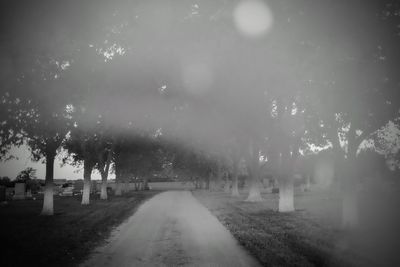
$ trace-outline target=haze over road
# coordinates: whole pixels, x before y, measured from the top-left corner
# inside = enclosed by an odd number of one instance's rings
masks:
[[[204,207],[195,199],[189,191],[169,191],[157,195],[142,205],[135,214],[117,228],[113,233],[105,246],[97,248],[82,266],[204,266],[259,266],[258,262],[249,255],[237,242],[225,227]]]

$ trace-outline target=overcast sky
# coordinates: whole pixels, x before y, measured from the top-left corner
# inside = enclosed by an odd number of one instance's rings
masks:
[[[30,156],[30,152],[28,148],[24,146],[19,147],[21,148],[15,148],[9,153],[19,158],[17,159],[9,160],[5,162],[0,162],[0,177],[7,176],[11,179],[15,179],[18,173],[28,167],[34,167],[37,171],[36,175],[38,179],[45,179],[45,165],[41,162],[33,162]],[[59,155],[55,162],[54,179],[83,179],[83,167],[74,167],[68,164],[61,167],[61,156]],[[100,175],[96,170],[92,175],[92,179],[101,179]],[[109,179],[115,179],[114,174],[110,174]]]

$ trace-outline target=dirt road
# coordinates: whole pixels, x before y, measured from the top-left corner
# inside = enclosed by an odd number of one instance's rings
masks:
[[[97,248],[82,266],[206,266],[259,266],[258,262],[251,257],[237,242],[225,227],[204,207],[195,199],[189,191],[170,191],[157,195],[142,205],[135,214],[115,230],[105,246]]]

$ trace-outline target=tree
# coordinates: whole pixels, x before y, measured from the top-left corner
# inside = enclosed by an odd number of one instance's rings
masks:
[[[57,151],[67,134],[70,122],[70,116],[68,108],[77,94],[77,88],[70,86],[66,74],[70,69],[71,64],[78,53],[78,42],[67,41],[67,39],[72,40],[77,36],[75,27],[71,27],[72,17],[65,14],[73,14],[76,8],[72,5],[66,5],[64,10],[56,3],[43,2],[36,5],[26,4],[20,6],[17,0],[3,9],[5,13],[2,17],[1,25],[7,25],[2,31],[6,37],[1,40],[1,46],[6,48],[7,52],[6,62],[11,71],[1,76],[5,86],[1,88],[1,96],[7,112],[3,113],[1,120],[6,127],[1,132],[2,152],[8,150],[11,145],[20,145],[26,142],[31,149],[33,160],[45,159],[46,167],[45,188],[42,215],[53,215],[53,189],[54,161]],[[27,15],[17,22],[13,21],[10,17],[18,16],[18,12],[22,12]],[[53,20],[55,15],[59,13],[57,23]],[[61,10],[66,13],[59,14]],[[25,36],[22,40],[20,36]]]
[[[100,199],[106,200],[108,196],[107,195],[107,179],[110,168],[112,161],[113,145],[109,143],[106,143],[105,146],[100,146],[100,148],[98,154],[98,162],[96,166],[96,167],[99,171],[101,175],[102,180],[101,189]]]
[[[13,182],[11,181],[9,177],[5,176],[3,177],[1,177],[0,180],[0,185],[8,187],[12,187],[13,186]]]
[[[324,1],[315,5],[302,5],[302,15],[296,16],[296,33],[302,33],[303,50],[308,57],[307,62],[312,63],[305,66],[303,80],[307,90],[305,95],[308,103],[306,111],[312,111],[313,122],[306,125],[307,136],[314,135],[312,139],[318,143],[322,139],[333,147],[334,155],[335,175],[340,178],[343,190],[343,225],[351,227],[357,224],[357,196],[356,191],[358,176],[357,164],[360,145],[391,119],[398,117],[399,102],[398,91],[398,68],[393,67],[399,63],[398,53],[394,51],[400,42],[395,25],[398,24],[395,14],[399,7],[397,3],[390,1],[373,1],[361,7],[357,1],[342,3]],[[335,14],[342,14],[339,22],[336,16],[328,16],[323,19],[312,14],[330,14],[332,9],[336,10]],[[309,122],[310,117],[306,117],[304,121]],[[335,40],[328,37],[335,35]],[[369,29],[367,34],[363,29]],[[302,29],[306,24],[307,30]]]
[[[87,205],[90,203],[91,183],[91,175],[94,168],[98,160],[98,156],[96,153],[96,147],[97,137],[96,132],[93,128],[92,131],[85,129],[81,126],[77,125],[74,130],[71,131],[69,137],[65,143],[65,148],[72,156],[73,160],[75,164],[79,164],[83,162],[83,177],[84,182],[82,200],[82,205]]]
[[[129,142],[129,149],[124,155],[124,161],[128,164],[124,164],[123,170],[125,174],[133,177],[137,177],[143,179],[143,190],[149,190],[148,181],[150,177],[154,174],[162,170],[163,160],[163,152],[157,139],[157,137],[147,135],[146,133],[140,132],[131,136]]]
[[[23,170],[17,175],[16,180],[18,182],[22,182],[24,183],[37,178],[36,175],[36,169],[35,169],[31,167],[27,167],[27,168]]]

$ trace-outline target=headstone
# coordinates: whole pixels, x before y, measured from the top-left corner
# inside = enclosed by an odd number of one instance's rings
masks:
[[[4,186],[0,186],[0,202],[2,202],[6,201],[6,187]]]
[[[13,200],[24,200],[26,198],[25,189],[25,183],[17,183],[15,184]]]
[[[11,199],[14,194],[14,188],[11,187],[7,187],[6,190],[6,199]]]
[[[95,184],[96,186],[96,190],[97,192],[101,192],[101,190],[102,182],[97,183]]]

